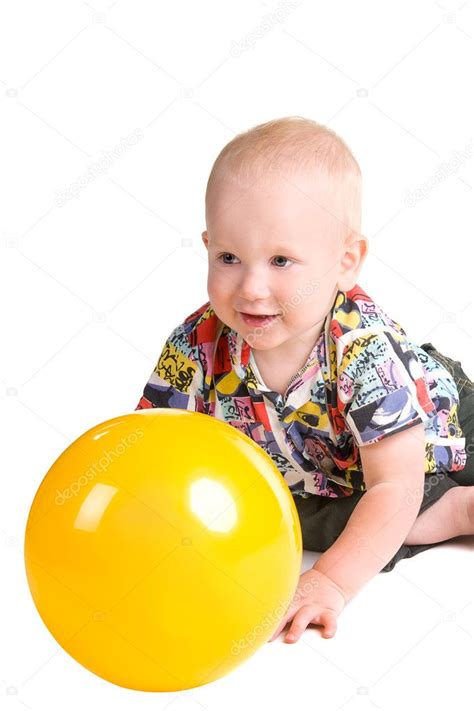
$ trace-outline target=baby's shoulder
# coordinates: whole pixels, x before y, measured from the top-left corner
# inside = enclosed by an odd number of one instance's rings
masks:
[[[402,326],[394,319],[357,284],[353,289],[347,292],[340,292],[340,296],[335,305],[330,328],[332,339],[335,343],[337,352],[340,356],[350,350],[355,350],[359,353],[365,349],[376,348],[378,343],[387,339],[387,334],[398,341],[405,339],[407,336]]]

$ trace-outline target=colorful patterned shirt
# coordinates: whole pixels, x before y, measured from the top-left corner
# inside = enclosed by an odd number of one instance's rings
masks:
[[[332,309],[326,317],[321,333],[304,365],[292,378],[284,396],[268,388],[261,378],[251,348],[241,335],[219,320],[209,301],[188,316],[168,337],[136,409],[155,407],[186,409],[216,417],[246,434],[266,451],[282,474],[292,493],[307,497],[313,494],[335,498],[351,495],[354,490],[366,490],[358,449],[423,422],[426,442],[425,473],[459,471],[466,463],[465,441],[458,419],[459,394],[452,376],[445,368],[421,348],[408,339],[402,327],[394,321],[357,285],[349,292],[338,291]]]

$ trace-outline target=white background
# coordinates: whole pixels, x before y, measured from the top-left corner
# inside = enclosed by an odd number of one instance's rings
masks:
[[[430,341],[474,375],[472,356],[472,20],[470,2],[351,1],[319,2],[182,1],[36,2],[18,0],[3,8],[0,20],[0,246],[2,301],[1,395],[4,493],[1,498],[2,614],[1,704],[7,709],[78,709],[113,704],[115,708],[231,709],[309,705],[325,709],[396,709],[417,706],[472,708],[473,621],[473,537],[451,541],[399,563],[391,573],[377,575],[343,611],[335,639],[327,640],[311,627],[297,644],[269,643],[227,677],[192,691],[161,694],[129,691],[98,678],[69,657],[48,633],[33,605],[24,573],[23,538],[29,507],[44,474],[66,446],[93,425],[134,409],[169,332],[206,301],[207,254],[202,239],[206,179],[217,153],[238,132],[276,117],[301,114],[331,126],[349,143],[364,173],[363,233],[369,238],[369,253],[358,282],[419,344]],[[116,157],[90,180],[91,167],[115,151]],[[140,138],[119,153],[118,148],[134,134]],[[317,555],[305,554],[304,570]]]

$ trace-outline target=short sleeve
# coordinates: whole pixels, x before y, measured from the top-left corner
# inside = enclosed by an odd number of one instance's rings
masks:
[[[344,346],[338,365],[337,374],[337,396],[338,408],[359,447],[379,441],[385,437],[426,421],[436,408],[429,395],[422,366],[415,351],[405,335],[390,329],[382,329],[375,331],[366,328],[355,333],[355,337]]]
[[[144,388],[143,394],[135,410],[139,410],[154,407],[184,409],[203,413],[203,399],[202,395],[203,371],[199,360],[195,358],[195,349],[190,345],[187,333],[181,323],[167,338],[157,363]]]

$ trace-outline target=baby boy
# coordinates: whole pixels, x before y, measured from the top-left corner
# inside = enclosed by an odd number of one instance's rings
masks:
[[[323,552],[313,567],[301,576],[296,593],[272,640],[291,622],[286,641],[296,641],[310,623],[323,626],[325,638],[335,635],[337,617],[350,599],[380,570],[391,570],[396,561],[456,536],[474,534],[474,473],[462,425],[472,427],[473,385],[458,363],[441,354],[430,344],[417,346],[356,282],[369,247],[361,231],[361,171],[346,143],[333,130],[303,117],[288,117],[259,125],[235,137],[224,147],[213,165],[206,191],[206,231],[201,234],[208,253],[208,301],[179,324],[168,337],[136,409],[163,407],[187,409],[219,418],[245,433],[267,452],[281,472],[292,493],[299,514],[305,548]]]

